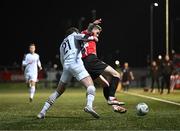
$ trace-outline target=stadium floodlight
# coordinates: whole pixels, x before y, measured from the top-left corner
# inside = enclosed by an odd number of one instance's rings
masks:
[[[54,64],[53,67],[55,69],[57,69],[58,65],[56,64]]]
[[[158,5],[158,3],[153,3],[155,4],[153,5],[157,7]]]
[[[159,54],[158,59],[161,60],[162,58],[161,54],[160,56]]]
[[[115,63],[117,66],[120,64],[119,60],[116,60]]]

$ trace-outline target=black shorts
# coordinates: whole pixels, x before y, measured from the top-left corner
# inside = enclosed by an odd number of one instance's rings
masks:
[[[103,73],[105,69],[108,65],[102,61],[98,59],[98,57],[96,55],[92,54],[84,58],[82,58],[82,59],[84,63],[84,65],[86,69],[91,76],[93,80],[97,78]]]

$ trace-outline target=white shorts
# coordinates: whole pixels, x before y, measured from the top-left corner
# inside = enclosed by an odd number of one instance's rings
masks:
[[[86,77],[90,76],[86,69],[85,68],[82,60],[80,59],[77,60],[79,61],[75,61],[70,63],[64,63],[63,72],[61,76],[60,81],[62,81],[63,83],[67,83],[72,79],[70,78],[74,77],[79,81],[85,78]]]
[[[37,76],[38,75],[26,73],[25,76],[25,78],[26,82],[33,81],[33,82],[37,82],[38,81]]]

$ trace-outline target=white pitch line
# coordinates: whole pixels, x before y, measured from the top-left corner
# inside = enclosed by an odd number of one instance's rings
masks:
[[[167,103],[172,104],[179,106],[180,106],[180,103],[175,102],[167,100],[157,98],[143,95],[138,94],[130,92],[124,92],[124,93],[132,95],[141,97],[150,99],[158,101]]]

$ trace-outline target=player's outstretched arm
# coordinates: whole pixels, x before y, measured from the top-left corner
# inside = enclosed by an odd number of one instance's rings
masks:
[[[92,23],[95,24],[99,24],[103,21],[102,20],[101,18],[96,20]]]
[[[94,26],[95,25],[101,24],[102,23],[102,19],[101,18],[96,20],[92,23],[89,23],[88,27],[86,28],[88,29],[83,30],[81,33],[89,35],[93,35],[92,34],[90,31]]]
[[[98,19],[96,20],[92,23],[89,23],[88,27],[87,28],[87,32],[90,33],[91,33],[91,29],[92,30],[94,26],[99,26],[98,23],[99,25],[102,21],[102,19]]]

